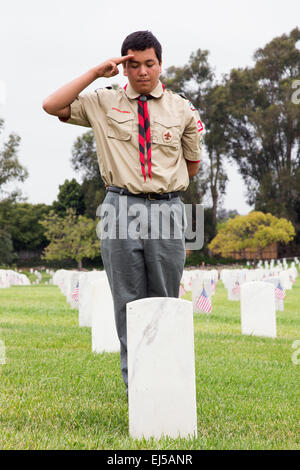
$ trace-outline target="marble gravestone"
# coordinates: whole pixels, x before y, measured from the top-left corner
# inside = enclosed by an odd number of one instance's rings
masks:
[[[92,314],[91,299],[92,281],[99,279],[106,278],[106,271],[92,271],[85,273],[81,274],[79,280],[80,285],[79,290],[79,327],[92,327]]]
[[[192,280],[192,294],[193,312],[198,313],[203,313],[199,308],[197,305],[197,301],[202,292],[203,288],[205,289],[207,296],[211,298],[211,279],[196,278]]]
[[[132,438],[148,438],[152,436],[158,439],[163,436],[178,437],[197,436],[196,396],[193,318],[193,310],[191,302],[179,299],[163,297],[156,297],[142,299],[127,303],[127,331],[128,353],[129,431]]]
[[[78,272],[74,271],[70,277],[69,281],[70,283],[70,287],[68,293],[67,300],[72,308],[74,309],[78,309],[78,301],[77,301],[73,298],[72,293],[73,293],[81,274],[78,270]]]
[[[292,284],[289,277],[289,272],[288,274],[287,270],[285,270],[281,272],[279,276],[281,285],[285,290],[289,290],[292,289]]]
[[[228,300],[233,301],[239,301],[240,299],[240,285],[238,280],[236,276],[235,280],[234,278],[226,285],[228,286],[227,295]]]
[[[274,285],[261,281],[254,281],[252,282],[246,283],[241,286],[241,324],[242,334],[249,335],[270,337],[275,338],[276,336],[276,317],[275,304]]]
[[[275,294],[275,290],[278,285],[279,281],[280,283],[280,278],[278,277],[273,276],[273,277],[263,279],[265,280],[263,281],[272,284],[274,287],[275,305],[275,310],[278,311],[284,311],[284,302],[282,299],[278,299]]]
[[[95,280],[91,282],[91,303],[92,325],[92,351],[97,353],[108,352],[116,352],[120,351],[120,345],[116,329],[115,323],[113,299],[108,281],[108,279],[103,277]]]

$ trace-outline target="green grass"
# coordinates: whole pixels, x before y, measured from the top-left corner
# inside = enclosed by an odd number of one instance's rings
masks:
[[[197,315],[194,322],[195,330],[196,381],[197,397],[198,437],[193,439],[132,440],[128,432],[128,405],[119,365],[119,353],[95,354],[91,352],[91,329],[78,327],[78,311],[71,309],[57,286],[45,285],[0,289],[0,339],[5,341],[7,359],[0,376],[0,449],[9,449],[299,449],[298,433],[299,413],[299,366],[292,363],[293,341],[300,338],[299,306],[300,302],[300,276],[292,290],[287,292],[284,312],[277,312],[277,339],[241,336],[239,302],[229,302],[222,282],[218,283],[216,294],[213,298],[213,311],[211,315]]]

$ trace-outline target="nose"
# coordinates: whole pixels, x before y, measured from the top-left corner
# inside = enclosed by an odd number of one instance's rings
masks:
[[[148,74],[147,73],[146,66],[142,64],[140,67],[139,73],[140,71],[140,76],[144,76]]]

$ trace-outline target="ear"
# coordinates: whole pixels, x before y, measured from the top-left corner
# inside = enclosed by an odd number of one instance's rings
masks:
[[[160,75],[162,72],[162,60],[159,65]]]
[[[127,63],[124,63],[122,64],[123,68],[123,74],[124,76],[128,76],[127,73],[127,66],[126,68]]]

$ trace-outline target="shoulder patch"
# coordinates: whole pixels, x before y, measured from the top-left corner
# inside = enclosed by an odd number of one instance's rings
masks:
[[[196,109],[192,103],[193,102],[189,101],[189,104],[192,111],[196,111]]]

